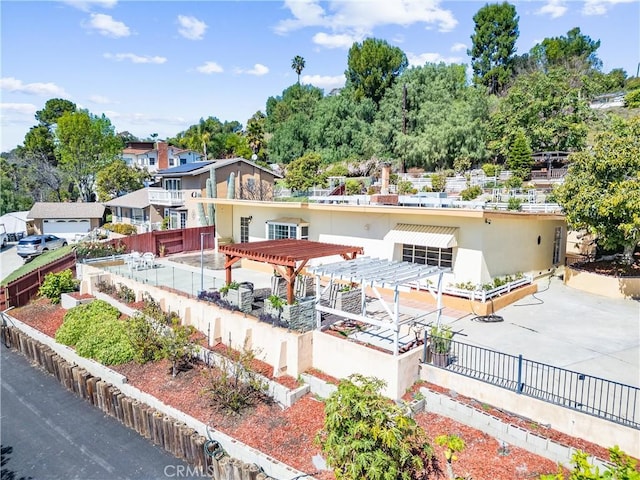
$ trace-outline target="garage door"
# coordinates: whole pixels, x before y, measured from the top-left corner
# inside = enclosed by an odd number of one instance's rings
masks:
[[[90,220],[86,219],[49,219],[43,221],[43,233],[58,235],[67,238],[72,238],[77,234],[87,234],[90,230]]]

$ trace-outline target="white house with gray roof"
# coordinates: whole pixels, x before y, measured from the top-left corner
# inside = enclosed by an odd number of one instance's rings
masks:
[[[27,219],[32,225],[36,233],[43,234],[53,234],[71,240],[87,234],[94,229],[100,227],[104,222],[105,206],[100,203],[62,202],[36,202],[27,215]]]

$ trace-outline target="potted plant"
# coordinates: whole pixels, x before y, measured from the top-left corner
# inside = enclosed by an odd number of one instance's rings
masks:
[[[449,363],[451,340],[453,336],[453,333],[449,325],[442,325],[436,324],[431,326],[430,333],[430,348],[432,356],[432,362],[435,366],[442,367],[446,367]]]

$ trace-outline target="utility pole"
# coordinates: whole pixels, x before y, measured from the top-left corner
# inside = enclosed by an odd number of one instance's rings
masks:
[[[402,111],[402,131],[403,135],[406,135],[406,126],[407,122],[406,115],[407,88],[406,84],[403,84]],[[401,164],[400,168],[402,173],[406,173],[405,152],[401,152]]]

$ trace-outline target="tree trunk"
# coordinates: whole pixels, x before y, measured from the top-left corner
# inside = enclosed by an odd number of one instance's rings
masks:
[[[638,243],[636,238],[634,238],[633,241],[628,243],[624,245],[623,256],[622,260],[624,264],[629,265],[630,265],[634,262],[633,255],[634,251],[637,244]]]

